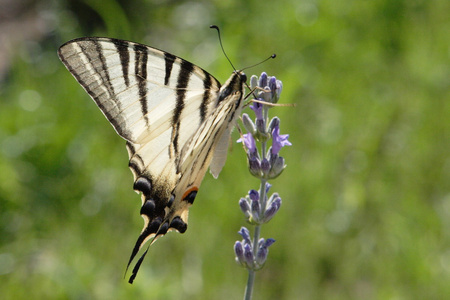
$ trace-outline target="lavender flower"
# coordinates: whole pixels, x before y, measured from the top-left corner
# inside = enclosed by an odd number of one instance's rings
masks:
[[[244,142],[244,144],[247,149],[249,154],[257,154],[256,143],[254,138],[252,134],[248,133],[243,135],[243,138],[238,139],[237,142]]]
[[[251,299],[255,272],[263,267],[267,259],[268,249],[276,240],[270,238],[266,240],[259,237],[262,224],[266,223],[274,217],[280,208],[282,202],[278,193],[274,193],[268,198],[268,193],[271,187],[267,180],[277,178],[286,166],[284,158],[279,155],[282,148],[291,145],[288,134],[280,134],[280,119],[276,117],[269,121],[268,113],[270,106],[263,103],[278,103],[282,88],[282,83],[273,76],[268,76],[264,71],[260,77],[252,76],[250,80],[250,85],[256,99],[250,107],[254,112],[256,117],[254,122],[248,114],[243,113],[242,120],[243,124],[248,133],[244,134],[238,141],[243,143],[247,154],[249,171],[254,176],[260,179],[259,191],[251,189],[245,197],[239,200],[239,205],[247,221],[251,224],[256,226],[252,240],[249,230],[243,226],[239,232],[243,239],[235,243],[234,247],[237,263],[249,270],[249,275],[246,290],[245,299]],[[272,139],[269,150],[267,143]],[[260,143],[260,149],[256,146]]]
[[[241,209],[245,215],[247,220],[250,224],[254,224],[261,225],[268,222],[275,214],[279,209],[281,205],[281,199],[277,193],[272,194],[268,200],[267,198],[267,194],[271,186],[269,183],[266,183],[266,188],[265,197],[264,201],[261,201],[259,192],[255,190],[250,190],[248,194],[245,198],[240,198],[239,204]],[[261,207],[262,203],[265,203],[265,207]]]
[[[262,104],[258,102],[255,102],[249,107],[255,112],[256,116],[256,120],[259,120],[264,121],[263,116],[263,104]]]
[[[274,155],[278,154],[282,147],[284,146],[288,146],[293,145],[286,139],[290,138],[288,134],[282,135],[279,134],[280,128],[279,130],[279,125],[276,125],[273,130],[272,133],[273,140],[272,147],[272,154]]]
[[[238,233],[243,237],[243,241],[236,241],[235,246],[236,262],[242,266],[252,270],[256,271],[262,268],[267,258],[268,252],[268,247],[276,241],[273,239],[268,239],[266,240],[262,238],[258,241],[256,252],[256,256],[250,238],[250,234],[248,229],[243,226]]]
[[[255,112],[256,116],[256,126],[255,126],[257,130],[256,133],[258,134],[257,136],[260,140],[262,137],[267,138],[269,138],[268,137],[265,131],[265,121],[263,115],[263,104],[262,104],[258,102],[255,102],[249,107]],[[257,100],[264,100],[261,98]]]
[[[255,261],[255,267],[259,269],[263,266],[266,260],[268,253],[268,247],[272,245],[275,241],[275,240],[270,238],[266,240],[265,240],[262,238],[261,238],[258,243],[258,248],[257,255]]]

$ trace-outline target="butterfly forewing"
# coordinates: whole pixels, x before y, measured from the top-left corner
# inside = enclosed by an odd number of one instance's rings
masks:
[[[145,224],[130,257],[129,264],[147,240],[154,241],[158,237],[173,229],[183,233],[187,228],[188,209],[194,200],[202,180],[214,157],[211,171],[216,178],[226,159],[226,150],[222,149],[228,144],[229,134],[242,107],[242,99],[245,76],[236,71],[223,86],[210,74],[189,62],[166,52],[140,44],[109,38],[81,38],[70,41],[61,46],[58,53],[60,58],[67,68],[97,104],[120,136],[126,140],[130,160],[129,166],[134,176],[134,189],[142,194],[142,204],[141,211]],[[136,265],[130,282],[132,283],[146,251]]]

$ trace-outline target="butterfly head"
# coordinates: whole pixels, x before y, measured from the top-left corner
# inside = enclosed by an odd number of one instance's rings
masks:
[[[234,71],[233,73],[237,74],[240,77],[242,84],[245,84],[247,80],[247,77],[245,73],[241,71]]]
[[[244,93],[244,88],[247,78],[247,77],[244,72],[238,71],[234,71],[230,77],[221,88],[219,94],[218,103],[222,102],[223,100],[228,99],[231,97],[235,98],[236,97],[241,98]]]

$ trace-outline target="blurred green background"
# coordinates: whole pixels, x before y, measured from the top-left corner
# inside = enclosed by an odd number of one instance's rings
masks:
[[[80,36],[106,36],[136,41],[169,51],[203,67],[224,83],[232,71],[220,49],[216,33],[207,27],[212,23],[221,27],[225,47],[233,63],[240,68],[256,63],[276,52],[277,58],[247,71],[248,75],[266,72],[283,81],[282,103],[295,103],[297,107],[276,107],[270,113],[281,118],[281,134],[289,133],[293,146],[282,149],[288,167],[272,185],[284,200],[279,214],[262,229],[262,237],[276,239],[265,267],[256,277],[254,299],[447,299],[450,294],[450,173],[449,20],[450,2],[446,0],[391,0],[181,1],[102,1],[0,0],[0,299],[242,299],[248,273],[234,262],[233,244],[241,237],[236,233],[245,223],[237,201],[250,189],[258,187],[258,182],[249,175],[241,146],[234,144],[218,181],[207,175],[190,214],[189,230],[184,234],[170,233],[153,245],[134,284],[130,286],[123,277],[128,258],[143,223],[139,215],[140,199],[132,190],[133,181],[123,140],[119,138],[93,102],[59,61],[55,51],[62,43]]]

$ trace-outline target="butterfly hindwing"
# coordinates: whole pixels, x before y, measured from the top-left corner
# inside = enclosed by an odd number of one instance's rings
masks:
[[[168,231],[176,230],[182,233],[187,229],[188,210],[194,200],[202,180],[214,156],[214,162],[210,169],[216,178],[225,161],[229,134],[236,118],[242,108],[245,74],[236,71],[223,86],[211,75],[195,65],[169,53],[144,45],[121,40],[106,38],[80,38],[68,42],[61,46],[58,52],[60,58],[67,68],[96,103],[119,135],[126,140],[129,157],[129,166],[134,176],[134,189],[141,193],[142,205],[140,213],[144,219],[144,227],[134,247],[128,266],[147,240],[153,242]],[[135,266],[130,282],[132,282],[147,250]]]

